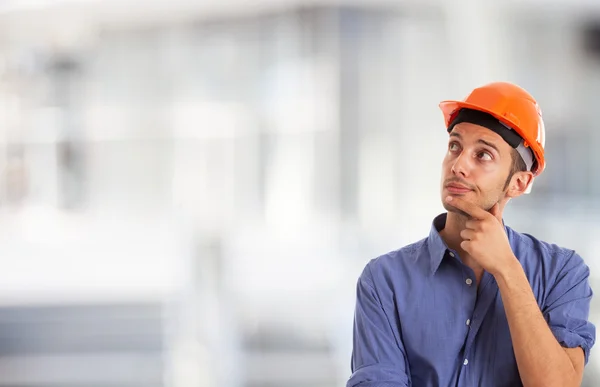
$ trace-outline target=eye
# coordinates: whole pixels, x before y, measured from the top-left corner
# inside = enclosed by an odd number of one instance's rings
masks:
[[[493,158],[490,153],[486,152],[481,152],[476,156],[480,159],[484,161],[489,161],[493,160]]]
[[[448,147],[449,151],[457,151],[459,149],[459,145],[455,142],[451,142]]]

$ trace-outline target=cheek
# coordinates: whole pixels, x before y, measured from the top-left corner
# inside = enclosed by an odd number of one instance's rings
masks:
[[[442,164],[442,175],[447,177],[452,174],[452,163],[450,163],[445,160],[444,161]]]
[[[505,171],[506,167],[502,164],[494,161],[488,162],[480,162],[478,168],[483,175],[489,176],[489,181],[502,177],[506,178],[507,174]]]
[[[451,169],[454,162],[454,154],[453,156],[450,152],[446,152],[446,153],[443,159],[442,160],[442,165],[445,170],[449,170]]]
[[[485,179],[479,179],[479,183],[477,184],[478,188],[482,194],[487,195],[495,196],[503,192],[506,180],[506,176],[501,176],[498,174],[494,174],[493,176],[487,175]]]

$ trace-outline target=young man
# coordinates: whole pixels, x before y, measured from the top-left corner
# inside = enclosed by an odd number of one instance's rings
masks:
[[[475,88],[464,101],[444,101],[440,105],[449,135],[449,143],[442,167],[441,198],[447,212],[436,217],[427,238],[377,258],[368,263],[358,281],[352,359],[352,373],[346,387],[457,386],[579,386],[590,351],[595,341],[595,327],[587,320],[592,292],[588,282],[589,269],[577,253],[517,232],[504,225],[502,215],[508,201],[527,192],[533,181],[544,169],[544,126],[539,106],[530,94],[514,84],[499,82]]]

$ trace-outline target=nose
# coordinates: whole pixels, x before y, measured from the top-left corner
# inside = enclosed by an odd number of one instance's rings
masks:
[[[452,166],[451,170],[454,175],[459,176],[465,178],[469,176],[469,171],[470,169],[468,157],[463,152],[456,158]]]

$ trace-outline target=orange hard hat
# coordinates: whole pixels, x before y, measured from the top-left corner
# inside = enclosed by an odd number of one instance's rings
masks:
[[[524,141],[524,146],[532,151],[536,162],[534,164],[531,171],[536,176],[542,173],[545,167],[544,149],[545,143],[545,128],[540,107],[532,96],[524,89],[514,84],[506,82],[494,82],[475,88],[463,101],[442,101],[439,106],[443,113],[447,129],[461,109],[470,109],[488,113],[510,128],[517,132]]]

